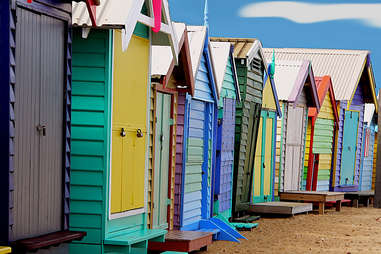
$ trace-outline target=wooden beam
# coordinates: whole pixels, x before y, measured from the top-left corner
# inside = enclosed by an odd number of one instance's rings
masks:
[[[376,170],[376,177],[375,188],[374,207],[377,208],[381,208],[381,149],[378,149],[377,151]],[[381,117],[378,117],[378,127],[380,131],[381,121]],[[380,144],[381,142],[381,135],[378,135],[378,144]],[[380,107],[381,101],[381,95],[378,100],[378,104]],[[380,91],[378,92],[381,92],[381,88]]]

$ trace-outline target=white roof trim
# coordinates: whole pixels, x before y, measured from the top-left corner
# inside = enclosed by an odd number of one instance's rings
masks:
[[[199,67],[202,54],[203,54],[204,45],[206,36],[206,27],[204,26],[187,26],[189,45],[190,49],[191,59],[193,74],[194,78],[196,77]]]
[[[229,58],[231,46],[230,42],[210,42],[211,46],[211,53],[214,71],[215,73],[215,77],[217,89],[219,94],[220,94],[222,89],[226,72],[228,60]]]
[[[102,0],[99,6],[97,6],[96,17],[98,27],[114,28],[118,28],[122,29],[122,48],[124,52],[127,49],[135,28],[137,21],[150,27],[154,27],[154,18],[141,14],[141,10],[145,1],[143,0]],[[162,0],[162,10],[164,19],[161,25],[161,32],[169,35],[170,46],[172,47],[173,54],[177,64],[178,50],[178,40],[174,31],[170,17],[169,9],[167,0]],[[74,25],[86,27],[91,27],[92,25],[86,5],[84,2],[74,2],[73,0],[72,5],[73,10],[72,15],[72,24]],[[150,13],[153,13],[152,8],[151,1],[147,1],[150,5]]]

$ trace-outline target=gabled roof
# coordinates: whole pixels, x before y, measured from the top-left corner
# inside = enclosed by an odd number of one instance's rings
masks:
[[[269,80],[271,85],[272,91],[274,98],[275,103],[276,105],[276,109],[277,115],[278,117],[282,117],[282,113],[279,102],[278,95],[274,79],[270,77],[267,73],[271,73],[270,72],[271,65],[269,63],[268,68],[268,72],[265,74],[264,81],[265,79],[264,85],[268,84],[267,83],[268,78]]]
[[[264,53],[262,49],[262,45],[260,41],[256,39],[248,38],[233,38],[215,37],[211,37],[210,39],[211,41],[220,42],[230,42],[234,48],[234,57],[240,59],[248,59],[248,62],[251,62],[257,52],[258,52],[262,59],[263,66],[266,72],[267,72],[267,66],[266,59]]]
[[[323,105],[324,101],[326,98],[327,93],[329,93],[332,106],[333,110],[335,123],[338,124],[339,122],[339,118],[335,96],[333,88],[332,81],[330,76],[325,76],[323,77],[315,77],[315,81],[318,91],[318,93],[320,105]],[[315,108],[310,108],[309,111],[308,115],[311,117],[317,116],[317,112]]]
[[[102,0],[96,10],[96,15],[97,27],[112,29],[125,29],[122,34],[123,50],[127,49],[130,40],[135,28],[137,22],[139,22],[153,28],[155,27],[155,19],[153,16],[154,11],[152,1],[138,0]],[[178,53],[176,48],[177,40],[172,24],[169,13],[169,9],[167,0],[162,0],[162,16],[164,19],[161,24],[160,33],[154,33],[152,40],[155,45],[155,41],[160,41],[164,38],[162,33],[166,34],[168,45],[172,46],[173,53],[174,57],[177,57]],[[80,26],[90,28],[92,24],[87,8],[86,3],[72,1],[72,24],[75,26]],[[146,2],[148,9],[148,16],[141,13],[141,11],[145,2]],[[161,39],[154,39],[159,36]]]
[[[185,23],[177,23],[173,22],[173,27],[174,27],[177,38],[179,38],[178,44],[179,60],[179,65],[175,67],[175,62],[171,51],[171,47],[167,46],[152,46],[151,69],[152,67],[151,73],[152,77],[158,77],[162,79],[162,83],[165,87],[170,79],[171,75],[175,72],[176,73],[181,70],[185,77],[185,84],[183,84],[185,90],[193,96],[194,94],[194,82],[195,84],[193,73],[191,61],[190,50],[187,30]]]
[[[207,30],[206,26],[187,26],[188,36],[191,56],[193,75],[195,79],[200,65],[202,55],[205,53],[209,77],[210,79],[212,92],[216,103],[218,102],[219,96],[215,81],[215,75],[210,53],[210,44],[208,41],[206,44],[207,34]]]
[[[275,64],[275,73],[274,77],[276,89],[280,100],[291,102],[296,102],[304,87],[306,83],[307,79],[309,79],[311,84],[308,88],[309,91],[307,95],[308,96],[307,101],[309,107],[316,107],[319,112],[320,106],[314,76],[311,64],[309,61],[277,61]]]
[[[293,48],[263,48],[267,60],[271,59],[274,50],[275,52],[275,60],[306,60],[311,61],[317,76],[330,75],[333,83],[333,87],[336,95],[336,101],[345,100],[349,101],[348,107],[349,106],[356,90],[365,66],[369,67],[370,76],[370,92],[366,96],[370,97],[368,102],[376,103],[375,83],[370,62],[370,52],[366,50],[351,50],[329,49],[315,49]]]
[[[228,63],[230,56],[230,62],[232,69],[234,79],[234,83],[236,91],[236,96],[240,102],[240,93],[238,80],[235,66],[233,53],[233,49],[232,45],[228,42],[210,42],[211,53],[212,57],[214,71],[215,75],[216,85],[218,90],[218,94],[221,94],[221,90],[222,90]]]

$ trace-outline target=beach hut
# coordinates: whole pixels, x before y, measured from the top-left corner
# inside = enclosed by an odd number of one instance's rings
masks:
[[[176,67],[170,46],[153,46],[151,63],[152,69],[151,99],[150,128],[149,184],[148,191],[148,222],[151,228],[173,229],[175,172],[176,162],[176,147],[177,123],[183,124],[183,117],[179,116],[179,96],[188,93],[193,96],[194,94],[194,80],[190,56],[189,42],[185,23],[175,23],[173,24],[178,40],[179,63]]]
[[[235,65],[232,45],[228,42],[211,42],[211,52],[215,74],[216,85],[220,96],[218,102],[218,123],[217,138],[216,165],[214,174],[214,181],[212,187],[213,209],[211,216],[220,216],[225,219],[230,219],[232,211],[233,168],[234,166],[234,139],[236,103],[240,101],[239,85]]]
[[[211,200],[212,168],[215,161],[215,142],[217,118],[217,106],[218,98],[210,55],[210,48],[207,36],[207,29],[203,26],[187,26],[188,36],[190,45],[193,75],[195,82],[195,89],[193,98],[190,94],[186,93],[184,98],[179,98],[179,105],[184,106],[184,122],[183,131],[178,132],[178,146],[182,144],[182,148],[177,152],[177,156],[182,158],[176,163],[180,163],[181,170],[176,170],[175,190],[181,199],[175,199],[175,219],[174,224],[175,228],[183,230],[196,230],[202,227],[200,221],[210,219]]]
[[[254,162],[262,102],[264,82],[264,74],[267,70],[267,65],[262,50],[261,41],[254,39],[220,38],[211,38],[212,41],[230,42],[234,47],[234,55],[238,79],[240,85],[241,101],[236,106],[235,152],[233,178],[233,217],[239,217],[245,213],[249,208],[250,202],[253,176]]]
[[[277,119],[282,117],[282,115],[274,79],[274,70],[272,70],[272,65],[268,65],[268,74],[265,75],[265,83],[263,91],[263,100],[260,119],[256,151],[255,155],[253,179],[252,198],[252,204],[264,202],[269,202],[274,200],[274,191],[275,169]]]
[[[306,135],[308,118],[308,112],[309,108],[314,108],[319,112],[320,106],[311,63],[307,61],[279,61],[275,65],[275,72],[274,79],[277,90],[282,111],[282,118],[278,118],[277,129],[276,161],[275,186],[274,194],[278,197],[278,192],[289,191],[298,191],[302,189],[302,182]]]
[[[370,52],[365,50],[312,49],[306,49],[281,48],[277,49],[264,49],[266,56],[270,58],[275,51],[275,58],[281,60],[307,60],[311,61],[316,75],[321,76],[327,75],[331,76],[334,91],[336,98],[339,117],[339,128],[335,135],[335,146],[333,169],[331,173],[331,183],[330,190],[335,191],[357,191],[359,187],[359,181],[361,162],[361,156],[363,136],[364,104],[370,103],[375,105],[375,112],[378,113],[378,108],[375,90],[375,83],[371,61]]]
[[[0,146],[2,167],[0,175],[0,196],[2,203],[0,210],[0,243],[13,245],[12,251],[16,253],[32,251],[39,253],[54,253],[67,251],[68,242],[82,238],[86,233],[68,231],[69,227],[70,163],[71,87],[71,18],[72,14],[71,1],[42,1],[0,1],[0,31],[1,35],[0,46],[0,76],[3,89],[0,94],[1,142]]]
[[[89,18],[83,10],[86,5],[73,3],[73,27],[74,25],[72,63],[73,67],[72,106],[71,158],[70,229],[84,231],[88,234],[83,240],[70,244],[70,253],[147,253],[148,240],[163,240],[166,233],[163,229],[147,229],[148,193],[148,158],[150,107],[151,46],[161,44],[166,46],[178,44],[170,19],[167,1],[162,1],[162,8],[153,15],[151,1],[104,0],[97,9],[97,27],[90,27]],[[155,32],[151,32],[151,26],[157,23],[161,24],[152,28]],[[176,52],[178,47],[172,48],[172,52]],[[173,58],[177,60],[177,54],[173,54]]]
[[[308,121],[304,166],[304,179],[306,183],[305,189],[309,191],[329,191],[330,181],[330,175],[332,167],[332,162],[334,147],[334,136],[338,128],[339,121],[336,102],[331,79],[328,75],[323,77],[316,77],[315,81],[318,91],[319,100],[321,107],[320,112],[317,112],[315,108],[310,108],[308,114]]]
[[[374,114],[374,104],[365,104],[364,115],[364,125],[362,146],[361,163],[360,175],[359,184],[359,191],[368,191],[372,190],[373,176],[373,171],[374,151],[376,140],[375,141],[377,127],[376,118]]]

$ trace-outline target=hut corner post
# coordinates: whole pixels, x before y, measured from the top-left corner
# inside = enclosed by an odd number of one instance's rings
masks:
[[[381,208],[381,149],[378,149],[377,152],[376,171],[375,193],[374,206],[376,208]],[[381,121],[381,117],[378,117],[378,127],[380,131]],[[381,97],[379,97],[378,101],[379,109],[381,105]],[[378,135],[378,144],[380,144],[381,142],[381,135]],[[380,94],[381,90],[381,88],[379,91]]]

